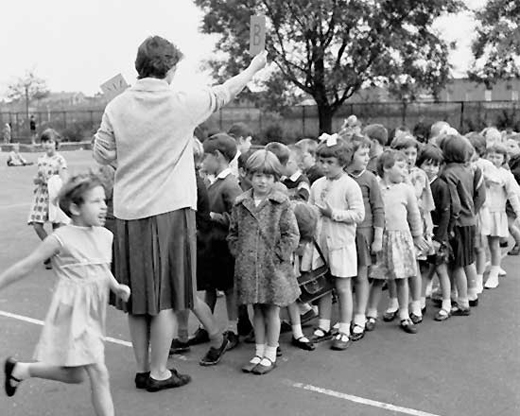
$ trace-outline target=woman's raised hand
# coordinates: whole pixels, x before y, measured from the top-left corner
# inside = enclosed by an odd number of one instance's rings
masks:
[[[254,70],[255,73],[263,68],[264,68],[267,62],[267,51],[264,50],[255,56],[252,60],[250,64],[250,68]]]

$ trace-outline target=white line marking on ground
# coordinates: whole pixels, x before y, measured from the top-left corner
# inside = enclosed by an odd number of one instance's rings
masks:
[[[408,408],[398,406],[356,396],[335,391],[318,387],[312,385],[289,381],[289,384],[293,387],[326,395],[337,398],[357,403],[378,408],[413,416],[439,416],[439,415]]]
[[[341,399],[356,403],[379,408],[412,416],[439,416],[439,415],[408,408],[398,406],[356,396],[335,391],[322,388],[307,384],[295,382],[289,380],[285,381],[292,387],[314,392]],[[3,311],[0,311],[0,315],[5,317],[41,326],[45,325],[43,321],[24,316]],[[128,347],[132,347],[131,342],[110,337],[105,337],[106,341],[111,343]],[[185,361],[189,361],[185,356],[177,356],[177,358]]]
[[[45,322],[38,320],[20,315],[15,314],[3,311],[0,311],[0,316],[2,316],[22,321],[41,326],[43,326]],[[128,347],[132,347],[131,342],[126,341],[111,337],[106,337],[105,340],[111,343]]]
[[[31,203],[18,203],[18,204],[0,205],[0,209],[8,209],[15,208],[26,207],[31,205]]]

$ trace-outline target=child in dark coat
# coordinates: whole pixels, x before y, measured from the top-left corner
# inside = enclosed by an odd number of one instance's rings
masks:
[[[233,285],[234,267],[234,259],[229,250],[226,239],[229,231],[230,217],[232,208],[236,198],[242,193],[237,177],[233,175],[229,167],[229,162],[235,157],[237,150],[236,141],[227,134],[222,133],[211,136],[203,144],[205,156],[203,162],[203,169],[210,175],[215,175],[215,180],[208,186],[208,192],[211,221],[205,239],[207,245],[205,253],[201,253],[198,267],[201,272],[205,271],[206,278],[198,289],[206,291],[206,302],[214,312],[217,296],[217,290],[222,290],[225,294],[228,319],[227,337],[230,342],[228,349],[234,348],[238,343],[238,312]]]

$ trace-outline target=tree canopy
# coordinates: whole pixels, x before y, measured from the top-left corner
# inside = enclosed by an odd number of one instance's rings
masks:
[[[320,131],[330,131],[332,126],[332,116],[346,100],[363,87],[374,85],[383,85],[393,91],[415,91],[419,89],[435,93],[448,81],[450,70],[448,59],[449,46],[432,27],[434,20],[444,14],[457,12],[464,7],[461,0],[205,0],[194,0],[205,14],[202,26],[203,32],[221,34],[215,48],[223,59],[213,59],[210,63],[217,79],[221,80],[235,74],[249,62],[248,49],[250,15],[263,13],[267,19],[267,49],[274,65],[265,96],[283,102],[284,94],[293,87],[313,97],[318,107],[320,122]]]
[[[40,99],[46,97],[49,93],[46,81],[39,77],[32,71],[27,71],[25,75],[17,79],[8,86],[7,95],[10,100],[24,100],[25,104],[27,120],[29,116],[29,106],[31,101],[35,99]]]
[[[477,24],[477,35],[472,44],[472,51],[475,59],[469,72],[470,78],[483,83],[489,87],[501,79],[520,76],[520,2],[516,0],[488,0],[484,7],[475,13]]]

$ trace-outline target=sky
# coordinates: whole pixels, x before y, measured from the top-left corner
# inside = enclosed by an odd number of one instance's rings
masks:
[[[0,97],[4,96],[8,85],[29,70],[45,80],[51,91],[80,91],[89,96],[101,91],[98,86],[120,72],[130,85],[135,82],[136,74],[133,64],[138,45],[148,36],[156,34],[165,37],[179,46],[185,56],[178,69],[175,82],[181,85],[187,84],[198,85],[211,83],[208,73],[203,71],[203,61],[212,54],[215,37],[199,33],[203,13],[190,0],[8,0],[2,7],[2,18],[0,25]],[[473,35],[474,23],[467,12],[460,15],[441,19],[436,25],[447,41],[457,41],[458,47],[451,57],[455,75],[461,75],[471,62],[471,53],[469,47]],[[469,7],[481,7],[486,0],[465,0]]]

